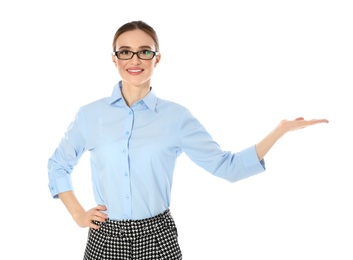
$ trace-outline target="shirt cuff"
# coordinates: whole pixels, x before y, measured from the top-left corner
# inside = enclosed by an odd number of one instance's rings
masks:
[[[255,146],[254,144],[253,146],[249,147],[246,149],[245,149],[240,153],[244,167],[249,175],[253,175],[259,173],[260,173],[266,170],[265,166],[265,162],[263,158],[261,161],[259,161]]]
[[[70,177],[66,178],[65,177],[61,177],[49,182],[49,187],[51,194],[53,198],[58,198],[58,194],[62,192],[73,190],[73,187],[72,182]]]

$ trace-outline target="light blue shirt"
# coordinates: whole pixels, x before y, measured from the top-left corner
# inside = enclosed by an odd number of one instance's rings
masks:
[[[259,161],[254,145],[236,153],[222,150],[198,120],[191,114],[189,110],[179,104],[158,98],[152,89],[143,99],[128,107],[122,97],[120,81],[114,88],[111,97],[106,97],[81,107],[48,162],[49,188],[52,196],[58,199],[58,194],[65,191],[73,190],[71,174],[75,166],[84,152],[89,151],[90,156],[94,198],[97,204],[106,206],[108,217],[117,220],[150,218],[169,209],[174,170],[177,157],[184,152],[195,163],[210,173],[214,175],[232,182],[252,176],[265,170],[264,160]]]

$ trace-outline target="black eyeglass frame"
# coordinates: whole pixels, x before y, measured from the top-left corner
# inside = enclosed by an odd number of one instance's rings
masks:
[[[130,58],[126,59],[122,59],[118,57],[118,53],[121,52],[126,52],[126,50],[122,51],[113,51],[113,55],[114,55],[120,60],[128,60],[132,59],[134,55],[137,55],[138,58],[142,60],[151,60],[160,53],[157,51],[146,50],[136,51],[138,52],[128,51],[132,53],[132,56]],[[153,55],[152,57],[148,59],[142,58],[139,56],[139,52],[140,53],[144,51],[148,51],[154,54]]]

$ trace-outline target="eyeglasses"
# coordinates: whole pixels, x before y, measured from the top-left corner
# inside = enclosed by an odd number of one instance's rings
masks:
[[[128,60],[132,59],[135,54],[136,54],[139,59],[144,60],[150,60],[154,58],[155,56],[159,54],[159,52],[157,52],[149,50],[143,50],[136,52],[131,51],[127,50],[122,50],[124,51],[114,51],[113,54],[114,55],[119,59],[122,60]]]

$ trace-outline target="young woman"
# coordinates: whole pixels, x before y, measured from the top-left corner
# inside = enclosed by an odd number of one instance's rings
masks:
[[[177,229],[169,209],[174,167],[178,156],[184,152],[193,162],[214,175],[233,182],[265,171],[264,157],[271,148],[285,133],[320,123],[328,123],[326,119],[305,120],[301,117],[294,120],[282,120],[261,142],[235,153],[222,150],[199,121],[183,106],[157,97],[151,86],[151,77],[161,58],[158,39],[155,30],[143,21],[134,21],[122,25],[114,35],[112,59],[121,77],[121,81],[116,84],[110,97],[103,98],[81,107],[48,162],[49,187],[53,198],[60,198],[79,227],[90,227],[84,259],[182,259],[182,255],[178,242]],[[75,196],[71,179],[71,173],[85,151],[90,151],[93,191],[97,206],[87,210],[83,208]]]

